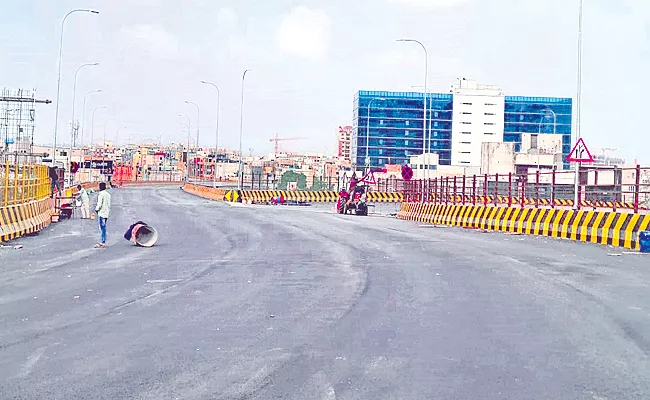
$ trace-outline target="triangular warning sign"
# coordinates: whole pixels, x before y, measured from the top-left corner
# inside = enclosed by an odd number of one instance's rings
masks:
[[[569,162],[594,162],[594,159],[582,138],[579,138],[576,144],[568,155],[567,160]]]
[[[370,185],[374,185],[377,183],[375,179],[373,171],[371,170],[362,178],[361,182],[363,182]]]

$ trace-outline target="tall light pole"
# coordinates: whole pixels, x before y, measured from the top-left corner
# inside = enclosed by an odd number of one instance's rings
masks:
[[[372,103],[376,100],[380,101],[384,101],[387,99],[383,98],[375,98],[371,99],[368,105],[367,114],[367,119],[366,140],[365,163],[366,169],[368,169],[364,172],[367,173],[370,171],[370,167],[369,144],[369,139],[370,117],[370,112]]]
[[[197,119],[196,138],[196,145],[197,151],[198,153],[199,145],[199,137],[200,127],[199,129],[200,123],[200,110],[199,105],[191,101],[185,101],[186,104],[190,104],[196,107],[197,111]]]
[[[95,156],[95,148],[93,147],[94,135],[94,124],[95,114],[98,110],[103,109],[107,109],[107,107],[103,106],[99,106],[101,107],[97,107],[93,110],[91,122],[91,132],[90,145],[92,152],[92,153],[89,171],[89,179],[88,181],[90,182],[92,178],[92,163]]]
[[[56,102],[55,119],[54,136],[52,160],[52,166],[56,165],[55,164],[56,158],[56,147],[58,127],[59,106],[60,100],[60,88],[61,76],[62,54],[63,43],[64,29],[65,23],[67,19],[71,14],[79,12],[91,13],[95,14],[99,14],[99,12],[95,10],[81,9],[76,9],[67,13],[64,17],[61,25],[60,42],[59,50],[58,67],[57,89]]]
[[[423,162],[428,166],[425,170],[425,178],[428,179],[429,175],[428,162],[426,159],[427,148],[426,144],[427,128],[427,97],[428,89],[427,91],[428,77],[428,53],[426,48],[423,43],[417,40],[413,39],[398,39],[397,42],[408,42],[417,43],[423,50],[425,54],[425,61],[424,84],[424,89],[423,120]]]
[[[583,31],[583,0],[580,0],[579,8],[578,41],[577,83],[576,106],[576,132],[574,146],[581,137],[581,108],[582,86],[582,69],[583,53],[582,49]],[[574,200],[574,207],[579,209],[579,196],[578,192],[579,186],[579,178],[580,162],[575,162]]]
[[[100,93],[103,91],[100,89],[96,89],[98,90],[93,90],[86,93],[84,97],[83,108],[82,113],[82,117],[81,132],[82,130],[81,137],[81,145],[83,148],[84,139],[85,123],[86,103],[88,95],[89,95],[93,93]]]
[[[130,127],[126,126],[122,126],[117,129],[115,137],[115,146],[113,147],[117,147],[119,138],[119,134],[122,129],[127,129]]]
[[[243,123],[244,117],[243,119],[244,107],[244,85],[246,74],[251,70],[246,69],[242,75],[241,90],[241,95],[240,118],[240,127],[239,150],[239,170],[240,178],[238,182],[238,190],[242,190],[243,184],[244,175],[243,166],[243,151],[242,147],[243,135]]]
[[[190,173],[190,141],[191,123],[190,119],[187,115],[179,114],[179,117],[186,118],[188,123],[187,125],[188,129],[187,146],[186,172],[187,176],[186,177],[186,182],[189,183]]]
[[[200,81],[204,84],[210,85],[216,89],[217,95],[216,123],[215,146],[215,161],[213,173],[213,188],[216,188],[217,162],[218,155],[219,137],[219,122],[220,100],[220,92],[219,87],[215,84],[211,82],[207,81]]]
[[[87,63],[79,66],[75,72],[73,89],[72,112],[72,117],[71,122],[72,120],[71,139],[71,149],[76,142],[76,138],[74,135],[75,110],[76,100],[76,95],[77,77],[80,70],[85,67],[90,66],[96,66],[100,63]]]
[[[76,95],[77,77],[80,70],[85,67],[90,66],[95,66],[100,64],[98,63],[86,63],[79,66],[75,72],[74,79],[73,91],[72,108],[72,116],[70,130],[70,142],[69,157],[69,161],[72,161],[73,148],[76,144],[77,139],[77,135],[75,135],[75,113]],[[72,163],[68,162],[68,166],[70,173],[70,179],[71,185],[74,185],[74,176],[71,172],[71,164]]]

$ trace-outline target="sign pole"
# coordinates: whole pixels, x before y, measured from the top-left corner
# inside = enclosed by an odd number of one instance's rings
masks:
[[[574,207],[575,209],[579,209],[579,176],[580,164],[581,164],[579,161],[575,163],[575,169],[574,190]]]

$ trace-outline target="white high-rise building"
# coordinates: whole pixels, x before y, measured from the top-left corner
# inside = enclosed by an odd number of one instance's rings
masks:
[[[478,84],[474,81],[463,78],[458,80],[456,84],[452,85],[453,101],[453,106],[451,158],[451,165],[466,166],[481,166],[481,157],[482,143],[491,142],[503,142],[504,136],[504,112],[505,98],[504,91],[496,86]]]

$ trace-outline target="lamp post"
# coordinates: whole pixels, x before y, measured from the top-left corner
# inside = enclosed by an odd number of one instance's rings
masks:
[[[242,75],[241,90],[241,95],[240,118],[240,127],[239,150],[239,172],[240,176],[238,184],[238,189],[242,191],[244,173],[243,168],[243,151],[242,147],[243,135],[243,124],[244,102],[244,85],[246,74],[251,70],[246,69]]]
[[[197,111],[197,119],[196,138],[196,145],[197,151],[198,153],[199,145],[199,137],[200,127],[199,129],[200,123],[200,110],[199,106],[195,103],[191,101],[185,101],[186,104],[190,104],[196,107]]]
[[[190,141],[191,123],[190,119],[187,115],[179,114],[179,117],[186,118],[188,122],[187,126],[188,128],[187,146],[186,169],[186,182],[189,183],[190,173]]]
[[[217,163],[218,154],[219,136],[219,121],[220,99],[220,92],[219,87],[215,84],[211,82],[207,81],[200,81],[204,84],[210,85],[216,89],[217,95],[217,100],[216,123],[215,146],[215,161],[213,173],[213,188],[216,188]]]
[[[581,137],[581,108],[582,86],[582,69],[583,53],[582,49],[583,31],[582,32],[583,24],[583,0],[580,0],[579,9],[578,40],[577,84],[576,103],[576,133],[575,135],[576,139],[574,145],[576,144]],[[578,192],[579,186],[579,176],[580,162],[575,162],[575,169],[574,192],[574,207],[579,209],[579,196]]]
[[[418,44],[423,50],[425,54],[425,61],[424,84],[424,89],[423,120],[423,162],[427,165],[427,169],[425,171],[425,178],[428,179],[429,174],[428,163],[426,160],[426,156],[427,150],[426,146],[427,126],[427,94],[428,72],[428,53],[426,48],[423,43],[417,40],[413,39],[398,39],[397,42],[410,42]]]
[[[63,43],[64,29],[65,23],[68,17],[73,13],[82,12],[95,14],[99,14],[99,12],[95,10],[81,9],[76,9],[67,13],[62,20],[60,37],[58,65],[57,84],[56,106],[55,115],[54,138],[53,144],[52,159],[52,166],[54,166],[56,159],[56,147],[58,127],[59,106],[60,102],[60,89],[61,75],[62,53]]]
[[[89,171],[89,177],[88,181],[91,182],[92,178],[92,162],[95,156],[95,148],[93,147],[94,135],[94,124],[95,114],[98,110],[103,109],[107,109],[107,107],[103,106],[99,106],[101,107],[97,107],[93,110],[91,122],[91,131],[90,146],[92,151],[91,160]]]
[[[372,103],[376,100],[380,101],[384,101],[387,99],[383,98],[375,98],[371,99],[368,105],[367,114],[366,140],[365,163],[366,169],[365,173],[368,173],[370,169],[369,142],[369,138],[370,118],[370,112]]]
[[[83,148],[84,140],[85,123],[86,103],[88,95],[92,94],[93,93],[99,93],[103,91],[99,88],[98,90],[94,90],[87,92],[84,98],[82,114],[81,135],[81,145]]]
[[[72,161],[73,147],[76,145],[77,137],[75,134],[75,113],[76,95],[77,77],[80,70],[85,67],[90,66],[95,66],[100,64],[98,63],[86,63],[79,66],[75,72],[74,79],[73,91],[72,108],[72,114],[70,136],[69,161]],[[72,187],[74,184],[74,176],[71,172],[71,164],[72,163],[68,162],[70,170],[70,180]]]

